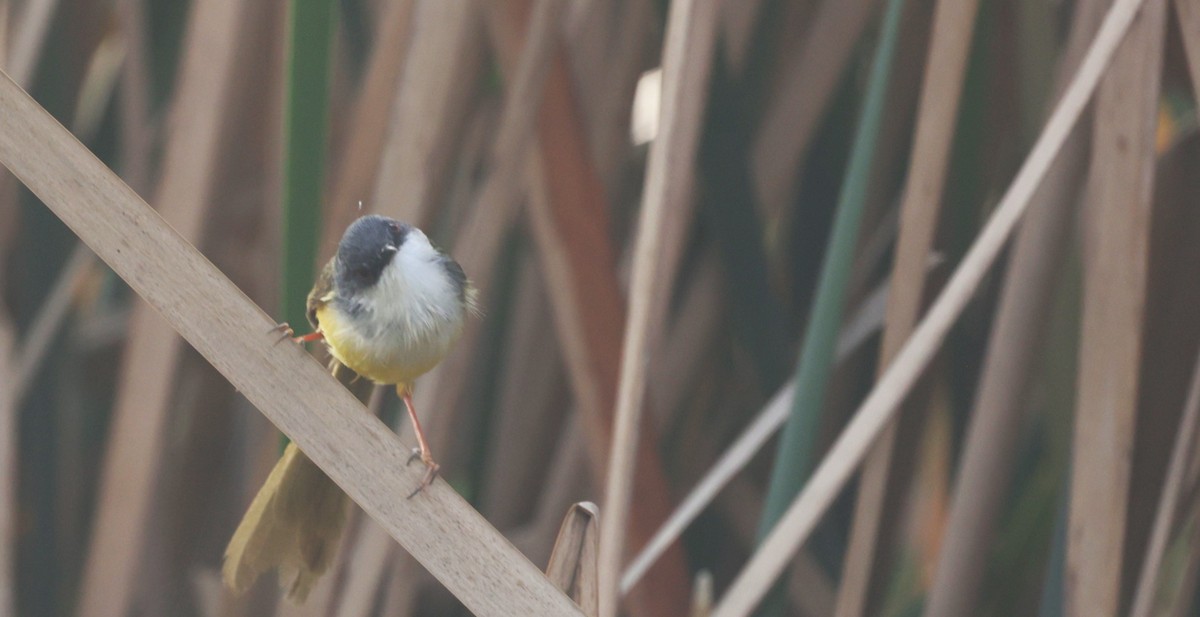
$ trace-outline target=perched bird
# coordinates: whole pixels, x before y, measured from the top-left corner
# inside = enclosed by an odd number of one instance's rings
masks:
[[[419,445],[411,460],[419,457],[428,469],[410,498],[432,483],[438,470],[412,404],[412,382],[443,359],[460,335],[467,317],[475,310],[475,290],[457,262],[433,246],[421,229],[380,215],[359,217],[345,232],[334,255],[321,272],[307,299],[307,316],[314,332],[291,339],[297,342],[324,340],[337,368],[338,363],[375,382],[394,386],[406,405]],[[301,603],[333,559],[345,520],[348,497],[292,443],[285,451],[250,506],[226,549],[223,575],[226,585],[238,593],[247,589],[262,572],[276,567],[289,599]],[[289,338],[294,336],[288,324],[279,324]]]

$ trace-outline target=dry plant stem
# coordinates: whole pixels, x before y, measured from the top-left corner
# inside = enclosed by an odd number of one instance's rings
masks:
[[[125,56],[120,80],[118,102],[120,115],[122,176],[131,187],[140,192],[147,190],[150,180],[150,162],[153,134],[149,120],[149,68],[147,64],[145,0],[122,0],[117,5],[118,17],[124,38]]]
[[[1046,324],[1052,294],[1068,247],[1074,212],[1075,193],[1086,162],[1087,136],[1084,125],[1075,127],[1031,202],[1026,220],[1017,234],[989,342],[974,410],[968,429],[937,566],[925,614],[934,617],[955,617],[973,612],[987,561],[978,558],[993,542],[997,517],[1008,488],[1014,463],[1012,453],[1018,438],[1023,409]],[[1103,16],[1104,0],[1087,0],[1078,5],[1064,57],[1059,67],[1056,90],[1061,92],[1078,66]]]
[[[386,530],[369,518],[363,517],[356,511],[351,514],[357,521],[357,531],[353,534],[354,542],[351,550],[343,551],[335,572],[327,573],[326,578],[339,581],[336,611],[332,603],[327,602],[318,614],[342,617],[366,617],[375,606],[380,582],[388,572],[397,552],[396,545],[390,541]],[[376,384],[372,389],[367,408],[372,415],[378,416],[390,388]],[[306,606],[314,606],[311,597]],[[282,602],[281,607],[290,603]]]
[[[529,28],[519,59],[515,52],[519,42],[512,40],[501,53],[511,79],[500,120],[500,130],[493,147],[490,173],[474,201],[473,212],[479,213],[489,209],[497,209],[505,213],[503,229],[505,233],[514,220],[523,193],[521,181],[529,158],[547,74],[553,62],[562,11],[566,2],[562,0],[538,0],[531,13]],[[487,6],[489,31],[497,42],[501,37],[496,26],[504,20],[497,3]],[[490,264],[499,250],[501,235],[494,235],[486,260],[480,260],[480,265]],[[463,234],[480,235],[487,232],[478,223]],[[456,246],[470,247],[476,238],[465,237]],[[487,218],[476,213],[475,219]]]
[[[306,602],[301,607],[288,602],[278,602],[276,615],[292,617],[336,615],[340,617],[354,617],[368,615],[375,605],[380,583],[388,572],[396,554],[400,552],[381,526],[355,509],[349,513],[343,543],[349,547],[341,550],[336,561],[317,584]],[[368,413],[378,417],[391,388],[377,384],[372,386],[366,402]]]
[[[791,409],[795,386],[795,379],[788,381],[771,399],[691,490],[626,568],[621,577],[621,593],[628,593],[669,546],[679,538],[683,532],[751,460],[786,421]],[[839,365],[867,341],[872,334],[881,328],[883,320],[882,312],[887,286],[886,281],[879,288],[871,292],[863,304],[846,323],[838,338],[835,364]],[[753,544],[754,531],[746,533],[746,544]]]
[[[17,433],[15,388],[11,387],[13,382],[12,352],[15,347],[16,338],[5,311],[0,311],[0,614],[15,615],[16,581],[15,577],[16,549],[16,536],[17,490],[16,463]]]
[[[385,4],[361,90],[356,99],[349,120],[350,125],[346,142],[342,146],[329,192],[330,197],[323,223],[323,233],[318,251],[318,260],[333,254],[343,232],[360,213],[356,203],[366,200],[376,182],[376,175],[387,132],[379,129],[387,123],[408,49],[413,0],[393,0]],[[374,211],[378,204],[364,204],[365,209]]]
[[[599,568],[601,617],[616,617],[619,605],[619,578],[622,565],[637,449],[647,387],[647,355],[658,344],[676,269],[691,216],[690,192],[716,34],[720,3],[715,0],[679,0],[670,6],[663,56],[663,89],[659,136],[652,142],[634,252],[629,315],[625,336],[605,494],[605,516],[601,523]]]
[[[730,482],[776,433],[788,417],[794,395],[795,381],[791,380],[776,393],[764,408],[689,493],[641,551],[627,566],[621,580],[621,590],[626,593],[637,584],[666,548],[676,541],[687,527],[713,500],[720,491]]]
[[[334,614],[340,617],[364,617],[371,614],[377,595],[378,588],[395,554],[395,546],[384,529],[373,521],[363,520],[353,548],[352,556],[347,562],[345,581],[341,588],[341,596]]]
[[[18,508],[17,499],[16,453],[17,443],[16,408],[16,391],[14,370],[11,365],[16,344],[16,337],[6,309],[0,306],[0,614],[10,615],[15,613],[16,514]],[[0,225],[7,229],[0,233],[0,246],[6,251],[12,238],[16,208],[13,187],[7,173],[0,173]],[[10,3],[0,4],[0,67],[7,62]],[[0,255],[0,287],[6,287],[7,259]]]
[[[784,62],[779,71],[783,81],[768,104],[752,153],[752,158],[758,197],[765,222],[778,220],[795,191],[794,181],[819,120],[833,96],[837,83],[872,12],[880,3],[870,0],[823,0],[811,20],[806,34],[792,39],[799,49],[786,49],[783,55]]]
[[[587,617],[596,617],[599,613],[599,595],[597,569],[599,525],[599,512],[595,503],[581,502],[572,505],[562,523],[546,569],[546,575],[558,588],[571,597]]]
[[[139,190],[144,188],[148,179],[149,132],[146,128],[146,111],[147,89],[143,48],[144,34],[141,24],[143,17],[141,0],[123,0],[118,7],[125,41],[126,53],[122,69],[122,95],[119,99],[122,113],[124,177],[129,184]],[[47,351],[68,312],[73,294],[78,284],[91,269],[95,261],[94,254],[81,242],[72,252],[38,314],[20,349],[20,358],[14,368],[13,391],[11,395],[18,405],[45,357]],[[39,2],[28,7],[28,18],[39,20],[37,24],[26,24],[30,32],[41,29],[43,37],[48,18],[53,12],[54,2]],[[26,46],[31,44],[27,36],[21,40]]]
[[[383,594],[380,603],[382,608],[379,614],[384,615],[393,615],[399,617],[405,617],[412,614],[411,608],[415,598],[410,596],[420,589],[436,583],[424,570],[419,568],[415,575],[418,580],[407,580],[403,578],[406,574],[398,569],[393,567],[388,578],[390,582],[385,583]]]
[[[692,617],[709,617],[714,601],[713,580],[711,572],[703,570],[696,575],[693,590],[692,602],[689,614]]]
[[[511,310],[513,318],[504,343],[500,365],[502,371],[488,456],[483,472],[481,510],[501,530],[518,525],[530,510],[548,475],[546,455],[558,438],[561,423],[556,420],[564,413],[560,403],[565,396],[564,373],[557,337],[545,327],[551,319],[546,289],[535,256],[531,252],[521,257],[514,285],[516,291]]]
[[[1165,617],[1186,617],[1196,614],[1193,605],[1198,584],[1200,584],[1200,553],[1197,549],[1197,540],[1193,537],[1190,542],[1191,553],[1186,561],[1183,574],[1180,578],[1179,589],[1172,602],[1161,614]],[[1180,524],[1184,526],[1190,526],[1194,529],[1196,525],[1200,523],[1200,516],[1194,503]]]
[[[1200,523],[1200,502],[1192,501],[1180,501],[1180,510],[1174,514],[1177,528],[1168,535],[1168,544],[1181,543],[1187,556],[1169,567],[1175,572],[1169,572],[1169,582],[1165,581],[1155,591],[1150,614],[1163,617],[1182,617],[1194,615],[1195,610],[1193,606],[1200,577],[1200,551],[1197,546],[1196,525]],[[1137,617],[1131,606],[1130,617]],[[1188,499],[1189,495],[1183,494],[1180,499]]]
[[[791,567],[786,586],[790,601],[808,617],[827,617],[833,615],[836,609],[836,593],[835,584],[830,578],[822,564],[818,562],[809,553],[801,551],[798,555]]]
[[[561,513],[573,503],[585,497],[589,491],[588,482],[588,462],[586,458],[586,446],[581,430],[582,422],[578,410],[568,409],[566,418],[550,460],[548,476],[545,481],[545,486],[539,496],[531,522],[511,533],[514,543],[533,559],[549,556],[552,548],[551,540],[555,531],[561,524]]]
[[[709,248],[691,266],[691,282],[681,297],[678,311],[672,317],[670,327],[658,349],[651,352],[655,357],[661,357],[660,366],[656,369],[654,381],[651,385],[653,420],[660,431],[668,427],[673,415],[680,412],[686,398],[694,393],[697,380],[701,379],[702,367],[714,357],[714,350],[726,310],[723,300],[724,276],[720,268],[719,255],[714,248]]]
[[[437,187],[449,159],[451,147],[470,98],[466,94],[475,84],[475,77],[480,67],[479,6],[472,2],[418,2],[413,11],[411,28],[412,36],[389,121],[372,199],[372,210],[421,226],[428,225]]]
[[[791,565],[789,578],[786,584],[790,602],[806,617],[827,617],[833,615],[835,609],[836,589],[823,567],[815,561],[808,552],[800,550]],[[758,512],[745,510],[744,504],[763,502],[763,491],[753,486],[749,480],[733,479],[720,499],[715,500],[714,505],[718,514],[728,520],[738,542],[745,546],[754,546],[757,540]]]
[[[22,13],[14,14],[12,1],[4,1],[0,10],[0,61],[0,65],[21,87],[28,87],[36,69],[50,24],[58,4],[58,0],[33,0],[24,3]],[[17,197],[12,179],[8,174],[0,172],[0,225],[6,226],[16,217]],[[7,232],[0,232],[0,241],[5,241]]]
[[[601,271],[589,258],[603,253],[600,242],[607,242],[607,233],[598,233],[608,225],[589,220],[604,211],[592,209],[562,212],[554,208],[569,208],[570,201],[551,202],[543,158],[530,162],[528,182],[532,190],[529,202],[535,239],[541,256],[541,264],[550,289],[555,324],[565,357],[571,384],[584,423],[585,449],[580,452],[590,463],[589,471],[596,486],[603,485],[603,471],[610,437],[620,353],[617,344],[624,321],[616,278],[611,267]],[[647,440],[639,443],[635,492],[640,496],[626,541],[633,547],[641,546],[649,538],[654,526],[667,517],[670,505],[666,482],[656,448],[650,444],[658,443],[652,427],[641,427],[648,432]],[[651,577],[661,580],[630,599],[631,612],[638,615],[670,615],[687,601],[671,599],[677,595],[686,598],[687,586],[682,552],[673,551]]]
[[[561,18],[566,2],[562,0],[535,0],[531,9],[523,47],[515,68],[509,71],[510,83],[505,95],[505,102],[491,162],[493,169],[479,201],[480,206],[489,205],[500,199],[511,200],[518,198],[519,181],[528,146],[533,140],[544,83],[556,50],[561,26]],[[496,3],[491,3],[487,9],[495,13],[490,18],[494,24],[502,19],[501,13],[504,9]]]
[[[33,77],[49,26],[59,4],[58,0],[32,0],[23,4],[24,9],[14,20],[18,25],[13,28],[14,38],[7,54],[7,62],[3,68],[17,84],[27,85]]]
[[[1151,539],[1143,562],[1131,613],[1132,617],[1149,617],[1152,613],[1164,554],[1179,511],[1187,464],[1195,455],[1198,435],[1200,437],[1200,356],[1198,356],[1188,396],[1172,452],[1166,478],[1158,504]]]
[[[586,135],[565,57],[557,54],[547,78],[539,113],[539,149],[527,160],[526,181],[531,228],[551,294],[554,322],[563,350],[571,383],[585,426],[587,453],[596,485],[602,485],[612,431],[625,318],[621,288],[615,273],[615,256],[611,241],[609,216],[603,186],[588,152]],[[666,518],[670,508],[668,488],[655,446],[657,440],[652,427],[643,427],[648,437],[637,445],[639,475],[635,476],[639,498],[626,541],[632,546],[639,546],[648,539],[655,525]],[[670,615],[686,604],[687,583],[682,552],[674,550],[663,567],[652,573],[654,584],[633,594],[628,605],[636,615]],[[492,19],[489,24],[502,67],[511,66],[530,7],[525,0],[506,1],[503,19]]]
[[[879,370],[882,374],[911,333],[918,318],[926,294],[925,275],[940,212],[941,197],[978,4],[978,0],[939,0],[936,6],[917,121],[913,150],[900,212],[899,233],[890,282]],[[875,612],[870,608],[881,593],[886,565],[881,557],[889,552],[879,544],[890,541],[886,523],[901,506],[894,486],[907,484],[893,475],[904,473],[896,446],[897,435],[913,433],[924,410],[913,409],[886,428],[865,464],[859,487],[848,552],[842,573],[837,612],[838,617],[852,617]],[[906,431],[899,423],[910,424]]]
[[[75,290],[94,264],[94,256],[88,247],[80,242],[75,248],[60,272],[59,276],[39,311],[20,349],[18,356],[19,360],[13,363],[11,378],[8,386],[11,390],[8,395],[18,404],[37,373],[54,338],[68,313]]]
[[[726,57],[727,63],[733,71],[739,73],[743,71],[749,49],[749,44],[752,38],[761,7],[761,0],[744,0],[740,2],[722,2],[720,21],[722,38],[726,41],[728,53]]]
[[[615,191],[629,147],[630,107],[638,80],[649,61],[650,49],[658,37],[657,9],[650,0],[632,0],[620,3],[592,2],[595,10],[618,11],[612,32],[602,32],[593,22],[581,19],[578,27],[568,32],[564,44],[569,47],[580,104],[588,117],[590,143],[598,173],[609,191]]]
[[[114,407],[114,417],[101,476],[99,503],[83,576],[80,610],[85,617],[127,613],[137,584],[145,528],[158,476],[174,373],[182,342],[154,310],[145,303],[136,303],[130,323],[129,336]],[[171,114],[188,122],[175,122],[173,134],[169,135],[162,176],[155,195],[163,216],[185,239],[198,240],[209,204],[226,101],[236,65],[236,45],[246,5],[238,0],[227,0],[196,5],[190,15],[180,78]]]
[[[1068,615],[1116,615],[1122,606],[1121,585],[1138,395],[1147,287],[1151,210],[1155,159],[1154,138],[1165,27],[1165,0],[1150,0],[1122,45],[1097,96],[1089,193],[1096,202],[1089,205],[1084,227],[1083,305],[1072,465],[1065,602]]]
[[[1093,93],[1116,48],[1145,0],[1117,0],[1110,10],[1084,62],[1003,198],[946,286],[888,370],[867,397],[800,494],[737,578],[713,615],[717,617],[734,617],[748,614],[755,607],[836,496],[944,340],[945,335],[974,292],[1024,212],[1031,197]]]
[[[1200,0],[1175,0],[1174,4],[1178,18],[1194,94],[1197,100],[1200,100]]]
[[[414,500],[403,499],[424,470],[404,467],[409,452],[378,419],[362,412],[362,406],[343,388],[337,386],[324,369],[300,348],[274,345],[271,320],[69,134],[9,79],[0,77],[0,160],[121,276],[252,402],[285,432],[371,516],[378,521],[476,615],[579,615],[574,605],[443,482],[436,483]]]

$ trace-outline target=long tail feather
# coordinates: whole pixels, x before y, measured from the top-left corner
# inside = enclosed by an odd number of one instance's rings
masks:
[[[346,519],[348,496],[293,444],[289,445],[249,507],[226,549],[223,573],[225,584],[239,594],[251,586],[260,574],[272,568],[279,569],[280,585],[287,591],[289,599],[297,603],[303,602],[321,574],[325,572],[334,559]]]

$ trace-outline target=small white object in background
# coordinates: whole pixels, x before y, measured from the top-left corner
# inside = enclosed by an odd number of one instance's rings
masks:
[[[656,68],[642,74],[637,84],[632,105],[630,131],[633,144],[639,146],[648,143],[654,139],[658,132],[661,103],[662,79],[662,68]]]

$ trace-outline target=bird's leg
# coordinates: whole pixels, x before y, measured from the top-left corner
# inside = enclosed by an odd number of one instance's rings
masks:
[[[269,331],[271,333],[284,333],[276,342],[276,345],[284,340],[290,338],[293,342],[298,344],[320,340],[324,337],[323,333],[319,330],[302,336],[294,336],[294,331],[287,322],[282,322]]]
[[[426,465],[427,469],[420,483],[408,497],[410,499],[423,490],[433,482],[440,468],[438,464],[433,460],[431,452],[417,416],[412,399],[411,389],[398,385],[397,390],[405,404],[418,441],[419,446],[409,458],[409,463],[418,458]]]

